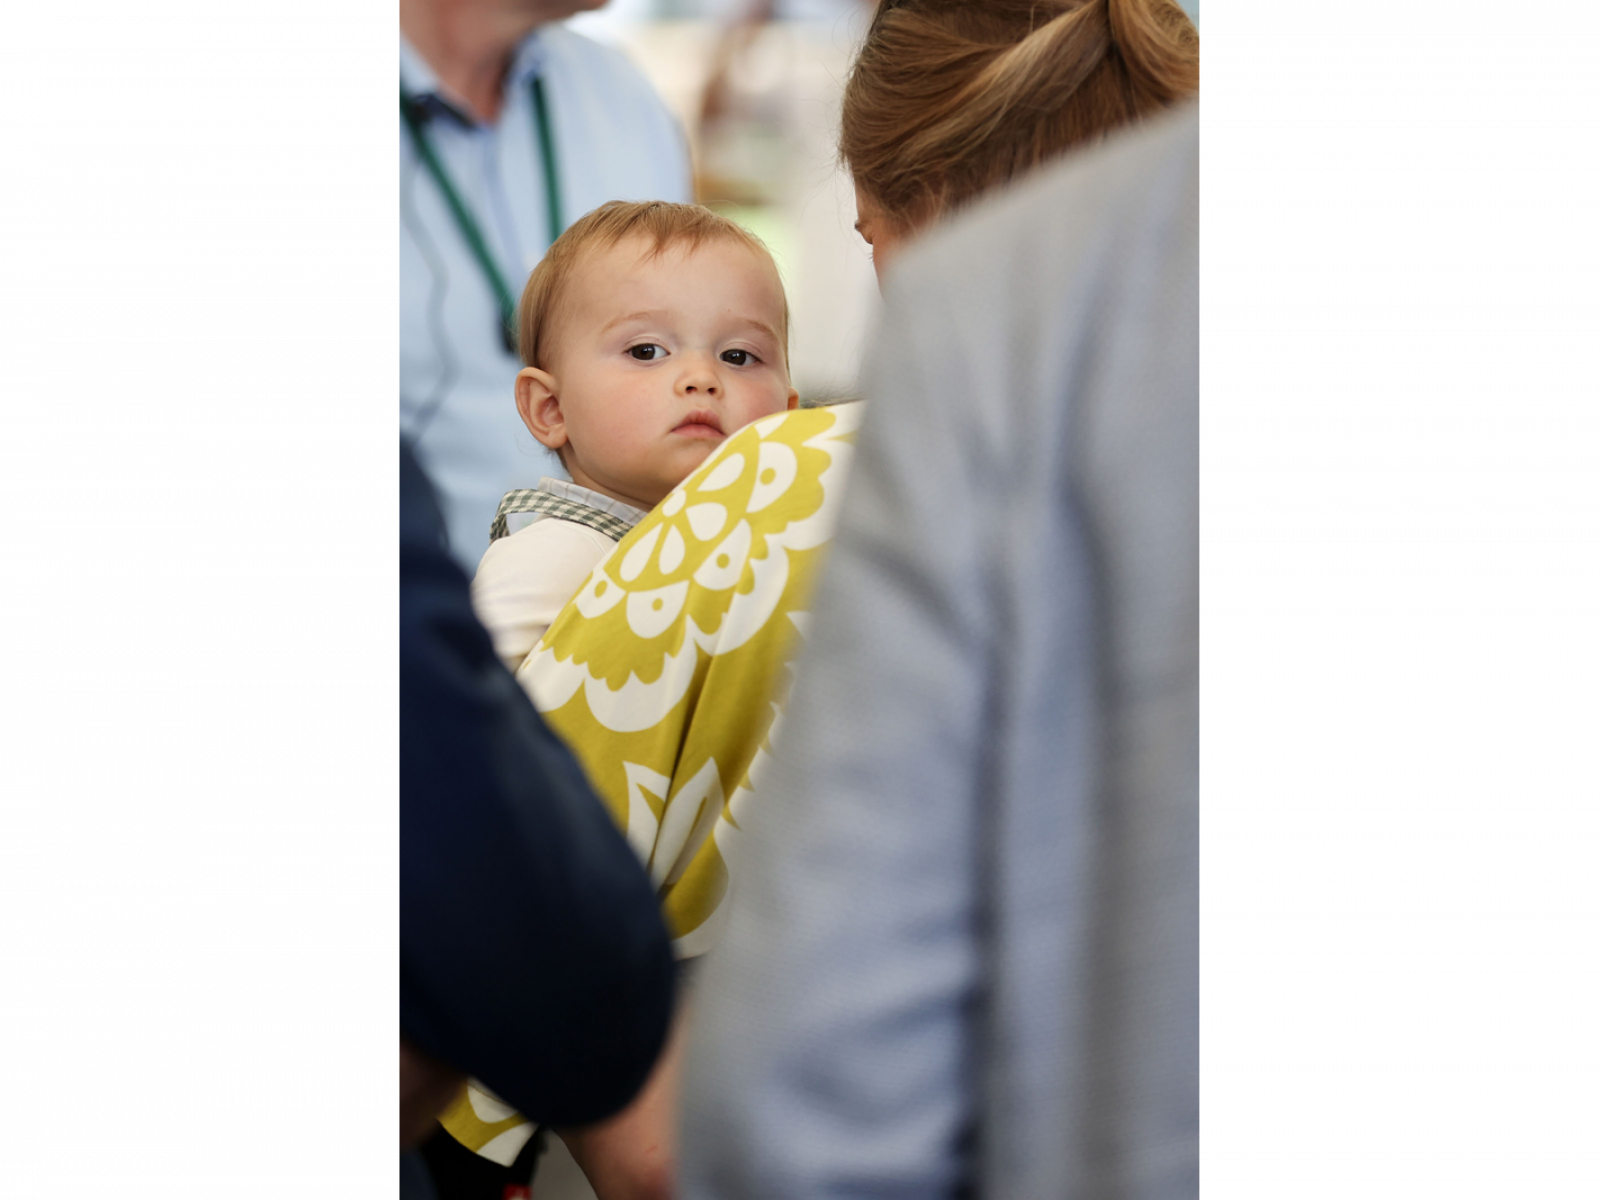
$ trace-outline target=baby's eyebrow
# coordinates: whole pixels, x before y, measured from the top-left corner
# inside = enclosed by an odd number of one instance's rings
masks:
[[[744,323],[764,334],[775,343],[780,341],[778,334],[774,328],[765,322],[752,318],[742,318]]]
[[[616,317],[601,328],[602,337],[614,328],[635,322],[647,323],[663,319],[668,315],[666,310],[645,310]],[[782,342],[773,326],[754,317],[741,317],[739,322],[763,334],[775,343]]]
[[[616,318],[606,324],[601,330],[603,334],[618,326],[637,321],[642,322],[647,322],[660,319],[665,315],[663,310],[649,310],[627,314]]]

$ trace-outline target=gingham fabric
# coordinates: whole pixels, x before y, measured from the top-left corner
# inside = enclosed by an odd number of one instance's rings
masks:
[[[503,496],[490,529],[490,542],[509,535],[508,514],[537,513],[586,525],[619,542],[645,514],[641,511],[603,496],[579,485],[545,477],[537,488],[512,490]]]

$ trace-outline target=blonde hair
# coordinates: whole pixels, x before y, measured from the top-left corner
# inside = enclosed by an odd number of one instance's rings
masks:
[[[526,366],[543,368],[547,355],[550,325],[565,288],[586,254],[615,246],[625,239],[636,235],[650,242],[645,256],[654,258],[670,247],[685,246],[691,250],[718,238],[743,244],[770,264],[773,256],[762,241],[743,227],[703,206],[662,201],[635,202],[611,201],[583,216],[559,236],[530,275],[518,306],[518,351]],[[787,366],[789,313],[785,295],[780,336]]]
[[[844,94],[840,154],[856,183],[896,223],[915,227],[1075,145],[1086,143],[1197,93],[1199,80],[1199,33],[1173,0],[881,0]]]

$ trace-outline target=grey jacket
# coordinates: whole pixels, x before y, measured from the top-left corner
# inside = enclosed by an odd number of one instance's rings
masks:
[[[1197,1194],[1197,112],[1192,108],[1070,158],[927,237],[892,275],[854,474],[763,808],[753,819],[729,928],[699,987],[684,1118],[688,1197],[1050,1197],[1172,1200]]]

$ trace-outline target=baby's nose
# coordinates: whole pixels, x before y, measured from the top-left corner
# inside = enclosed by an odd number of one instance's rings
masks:
[[[716,395],[719,391],[719,383],[717,374],[708,364],[697,363],[688,367],[680,378],[680,386],[684,394]]]

